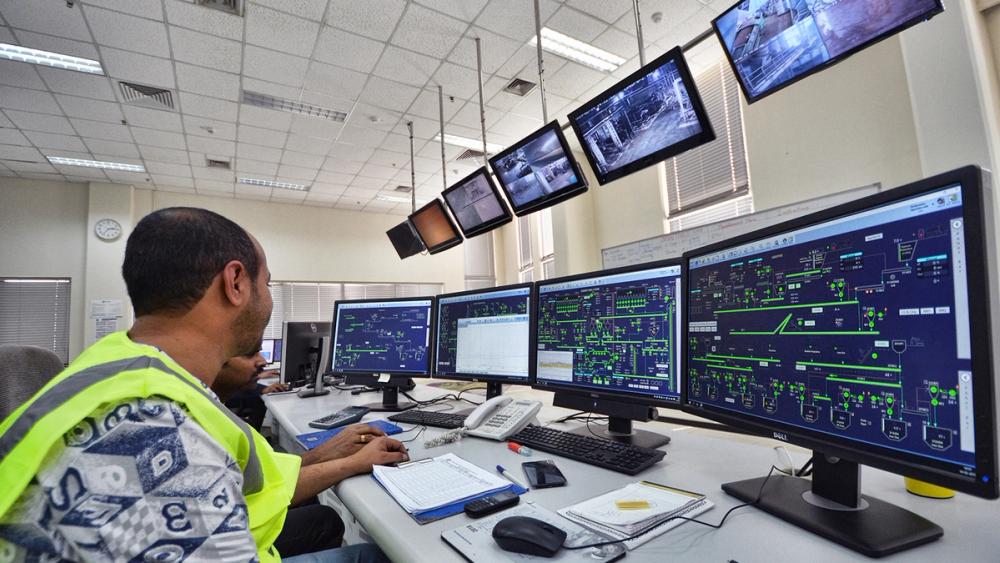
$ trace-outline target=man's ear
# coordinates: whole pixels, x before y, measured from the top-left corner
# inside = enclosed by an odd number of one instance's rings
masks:
[[[246,304],[250,300],[254,288],[249,273],[241,261],[233,260],[226,264],[220,275],[220,279],[222,286],[223,294],[228,302],[233,306],[240,307]]]

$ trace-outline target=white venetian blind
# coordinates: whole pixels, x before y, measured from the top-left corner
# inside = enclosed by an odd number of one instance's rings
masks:
[[[0,278],[0,344],[33,345],[51,350],[66,364],[69,360],[69,327],[71,280],[67,279],[34,279]]]

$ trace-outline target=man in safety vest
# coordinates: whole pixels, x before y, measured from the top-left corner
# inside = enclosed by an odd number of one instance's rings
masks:
[[[137,320],[128,332],[113,333],[88,348],[63,371],[0,424],[0,560],[66,559],[84,561],[277,561],[281,558],[274,546],[289,507],[350,476],[370,471],[373,465],[407,460],[403,444],[384,436],[354,435],[361,448],[347,456],[342,442],[311,455],[307,465],[297,456],[275,453],[261,436],[220,404],[210,388],[222,365],[230,358],[258,351],[272,307],[266,258],[259,244],[237,224],[213,212],[192,208],[168,208],[151,213],[138,223],[128,239],[122,271]],[[315,554],[319,561],[379,561],[385,558],[374,546],[361,545]]]

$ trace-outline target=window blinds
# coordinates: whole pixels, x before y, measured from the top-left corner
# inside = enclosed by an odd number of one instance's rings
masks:
[[[34,279],[0,278],[0,344],[33,345],[51,350],[66,364],[69,359],[69,325],[71,281],[67,279]]]

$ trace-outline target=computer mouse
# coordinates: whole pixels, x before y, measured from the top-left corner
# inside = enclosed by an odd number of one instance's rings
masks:
[[[561,548],[567,536],[566,532],[548,523],[538,519],[522,516],[513,516],[500,520],[494,527],[492,533],[494,539],[503,550],[513,552],[552,558]]]

